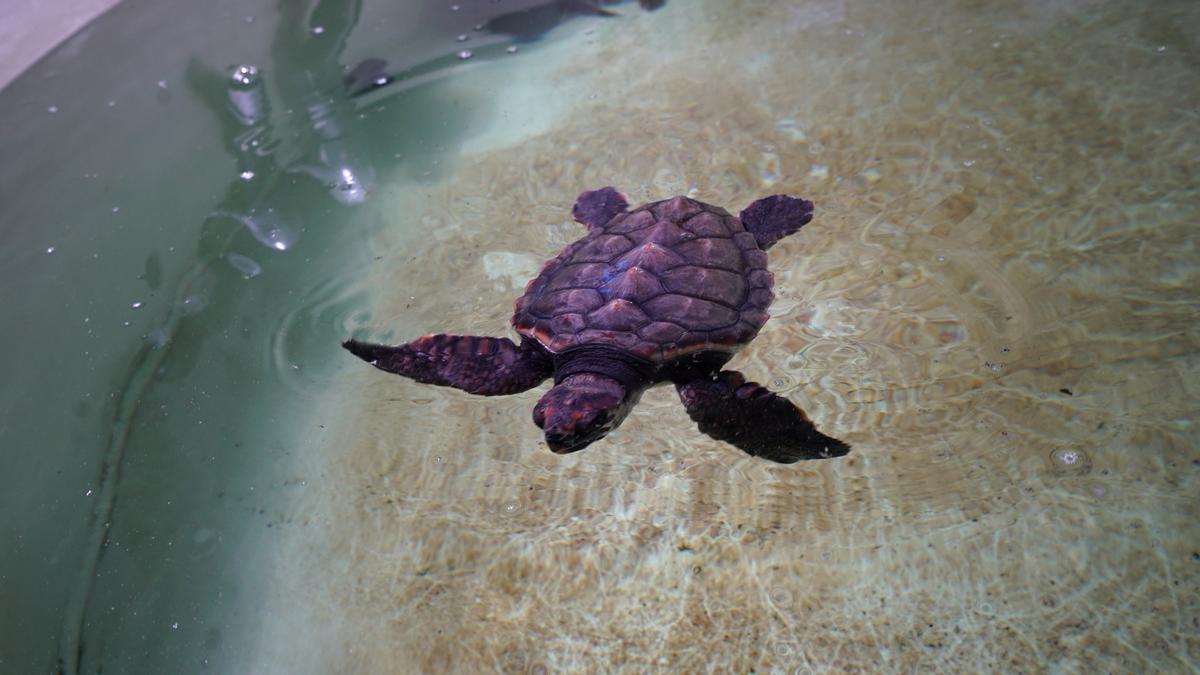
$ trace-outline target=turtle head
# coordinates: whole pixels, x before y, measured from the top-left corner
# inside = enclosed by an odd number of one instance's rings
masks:
[[[575,452],[602,438],[621,424],[638,399],[639,392],[627,397],[624,387],[614,379],[590,373],[580,373],[568,377],[550,389],[539,401],[533,410],[533,421],[544,430],[546,441],[552,451],[559,454]]]

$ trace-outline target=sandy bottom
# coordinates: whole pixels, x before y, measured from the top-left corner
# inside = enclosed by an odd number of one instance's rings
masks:
[[[674,1],[660,11],[600,25],[565,58],[528,66],[554,86],[527,86],[529,113],[547,128],[509,148],[489,138],[446,170],[445,180],[397,196],[387,272],[375,279],[374,338],[403,341],[431,331],[507,335],[512,302],[541,262],[583,232],[568,215],[579,190],[612,184],[643,201],[685,192],[736,211],[759,196],[783,191],[816,201],[817,219],[770,251],[778,298],[764,332],[731,364],[803,406],[823,430],[855,446],[848,458],[780,467],[750,458],[695,431],[670,388],[652,390],[617,434],[579,454],[560,458],[547,451],[529,414],[542,390],[492,400],[415,384],[348,363],[340,386],[357,396],[295,512],[270,595],[255,672],[850,671],[1180,672],[1200,664],[1200,433],[1200,342],[1196,329],[1200,80],[1200,4],[1123,2],[885,3],[846,1],[730,3]],[[489,67],[497,78],[522,75],[515,61]]]

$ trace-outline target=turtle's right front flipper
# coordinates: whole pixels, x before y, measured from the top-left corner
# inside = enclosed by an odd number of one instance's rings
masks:
[[[501,395],[521,392],[535,387],[553,373],[551,360],[542,348],[526,340],[519,346],[506,338],[436,334],[422,337],[405,345],[389,346],[348,340],[342,343],[344,348],[379,369],[410,378],[418,382],[453,387],[478,395]]]
[[[722,371],[713,376],[701,372],[691,379],[677,384],[677,390],[688,413],[702,432],[713,438],[730,443],[749,454],[780,463],[792,463],[800,460],[839,457],[849,453],[850,447],[843,442],[820,433],[802,411],[788,400],[745,378],[737,371]]]

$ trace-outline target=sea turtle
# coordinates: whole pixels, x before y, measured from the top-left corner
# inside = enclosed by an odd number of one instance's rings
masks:
[[[572,214],[589,232],[547,263],[516,302],[512,323],[521,337],[519,345],[507,338],[436,334],[396,347],[347,340],[342,346],[375,367],[425,383],[455,387],[478,395],[505,395],[529,390],[552,376],[555,384],[538,401],[532,414],[552,451],[562,454],[580,450],[617,428],[650,385],[673,383],[687,411],[703,433],[732,444],[751,455],[782,463],[846,455],[850,446],[818,432],[801,409],[735,371],[721,369],[767,322],[773,282],[765,251],[783,237],[795,232],[812,219],[813,202],[780,194],[758,199],[734,218],[724,209],[681,196],[630,209],[626,197],[611,187],[581,193]]]

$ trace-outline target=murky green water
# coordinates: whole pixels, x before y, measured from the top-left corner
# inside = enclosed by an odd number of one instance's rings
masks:
[[[487,2],[299,6],[228,2],[176,7],[130,0],[75,37],[0,94],[0,222],[6,385],[0,394],[0,607],[0,670],[87,672],[713,672],[938,671],[1189,672],[1200,662],[1196,328],[1200,19],[1195,3],[1040,3],[672,2],[653,12],[622,2],[618,18],[572,18],[538,41],[475,29],[499,11]],[[394,342],[443,331],[505,336],[512,301],[542,261],[583,232],[568,215],[577,192],[610,183],[642,202],[685,192],[733,210],[766,193],[799,193],[817,202],[817,219],[770,252],[778,298],[766,329],[732,364],[802,404],[823,429],[855,446],[845,460],[771,467],[698,434],[669,390],[652,390],[618,433],[575,456],[549,454],[528,415],[540,392],[487,400],[389,378],[348,357],[336,346],[347,334]],[[389,64],[350,87],[356,94],[383,73],[399,81],[351,97],[343,70],[370,57]]]

